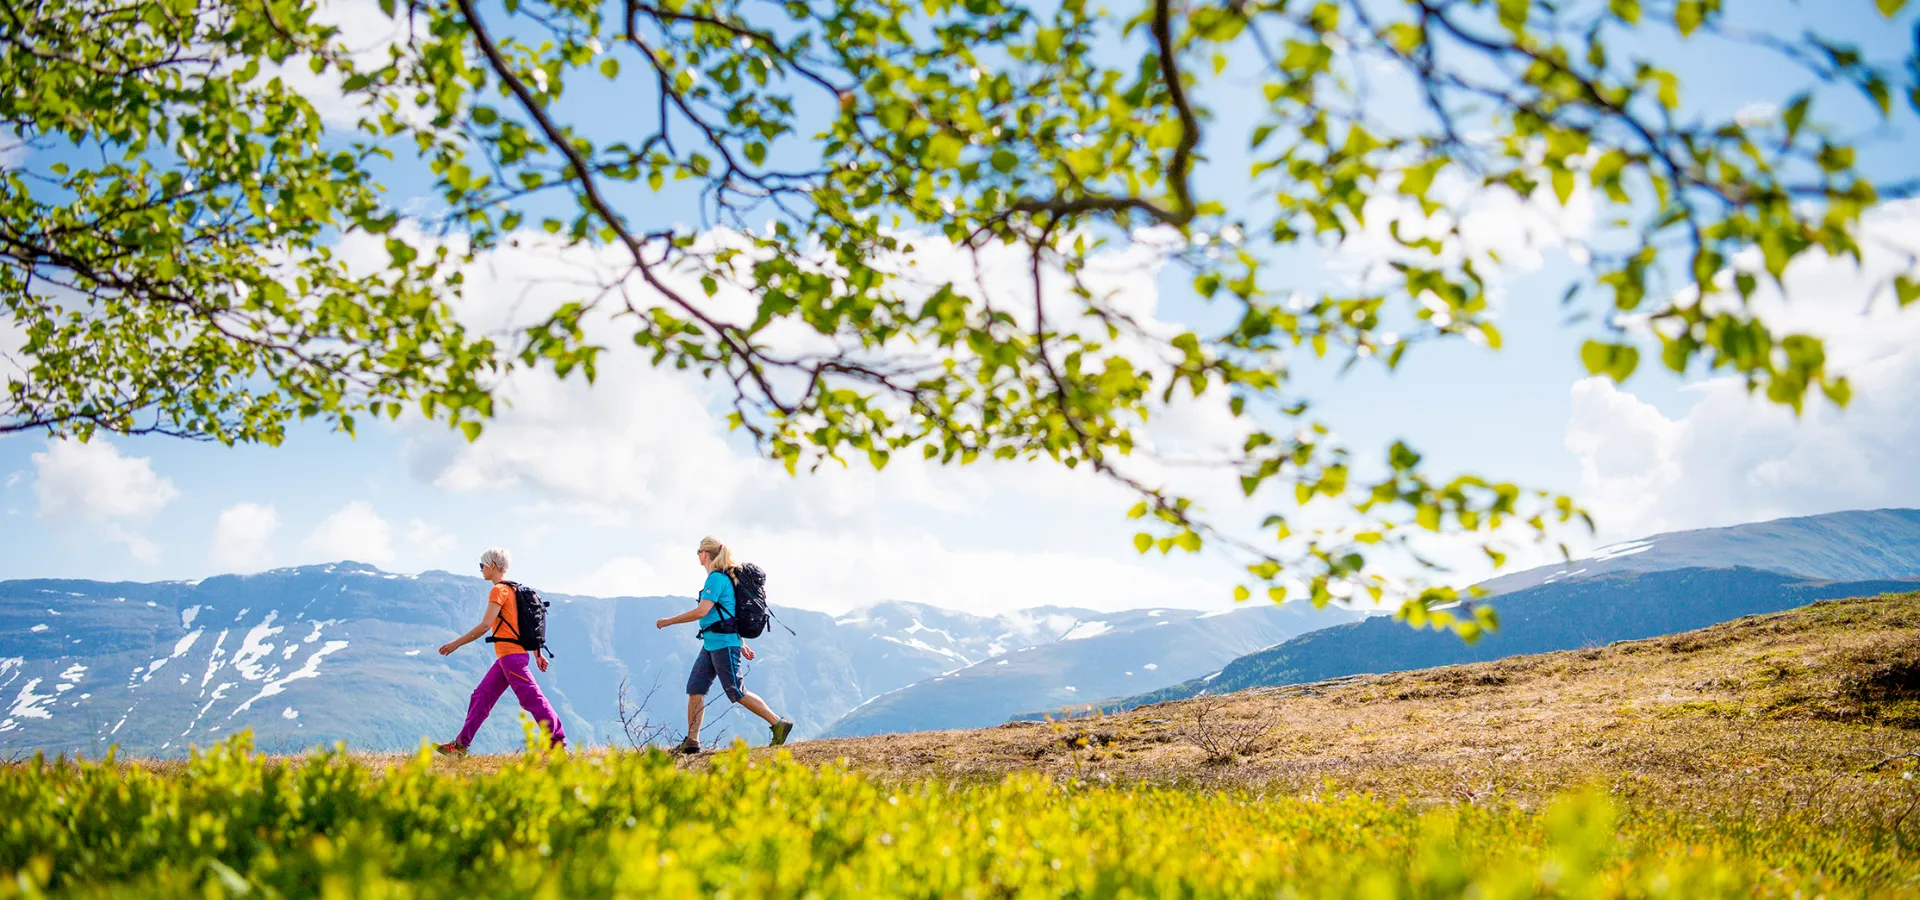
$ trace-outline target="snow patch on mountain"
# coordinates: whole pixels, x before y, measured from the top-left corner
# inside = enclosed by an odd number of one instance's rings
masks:
[[[283,693],[286,685],[294,681],[318,677],[321,660],[326,656],[348,646],[350,642],[343,640],[326,641],[321,649],[313,653],[301,668],[283,678],[268,681],[258,694],[241,704],[228,715],[229,719],[251,707],[254,702]]]
[[[7,713],[9,723],[15,718],[52,719],[51,704],[56,694],[39,694],[34,690],[43,682],[42,678],[37,677],[29,680],[21,688]]]
[[[1652,539],[1624,542],[1601,548],[1592,556],[1587,559],[1593,561],[1602,562],[1646,552],[1653,549],[1656,544]]]
[[[212,678],[225,664],[224,641],[231,630],[223,629],[218,636],[208,659],[208,667],[200,682],[203,689],[210,683]]]
[[[176,641],[174,648],[169,656],[154,660],[144,667],[144,673],[140,678],[142,683],[150,681],[154,674],[168,662],[181,657],[187,653],[203,632],[203,629],[196,629]],[[226,634],[223,630],[222,637]],[[136,668],[136,672],[142,671]]]
[[[876,635],[883,640],[909,647],[914,649],[952,659],[960,662],[964,665],[970,665],[972,661],[963,655],[949,648],[935,647],[918,638],[902,639],[887,635]]]
[[[1095,637],[1115,630],[1106,621],[1078,622],[1058,639],[1063,641],[1074,640],[1080,640]]]
[[[282,632],[285,628],[272,626],[278,615],[278,610],[269,612],[261,622],[250,629],[243,640],[241,648],[234,654],[231,665],[245,680],[256,681],[268,679],[278,672],[278,666],[262,667],[259,661],[273,651],[273,644],[266,639]]]
[[[904,633],[910,635],[921,631],[925,631],[940,635],[945,638],[950,643],[957,643],[951,633],[944,630],[930,627],[925,625],[918,619],[914,619],[909,627],[904,629]]]
[[[212,695],[195,716],[189,723],[186,729],[181,732],[181,736],[187,736],[201,720],[212,706],[224,698],[229,690],[238,686],[238,682],[223,682],[213,690]]]

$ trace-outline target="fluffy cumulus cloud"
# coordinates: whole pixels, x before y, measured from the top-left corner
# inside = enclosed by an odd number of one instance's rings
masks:
[[[387,15],[376,0],[319,0],[314,16],[317,23],[339,29],[338,42],[348,50],[357,67],[366,70],[385,64],[392,48],[402,45],[408,37],[407,19]],[[329,126],[347,129],[357,124],[365,112],[358,99],[349,99],[344,93],[342,79],[333,71],[317,74],[313,72],[306,57],[300,56],[281,64],[266,63],[262,67],[261,81],[277,77],[308,100]],[[412,112],[409,104],[402,111]]]
[[[273,540],[280,524],[278,513],[272,505],[244,502],[225,508],[217,519],[208,553],[208,563],[221,573],[249,573],[269,568],[273,558]]]
[[[405,541],[409,553],[417,557],[432,558],[441,558],[455,549],[457,541],[454,536],[433,523],[420,519],[414,519],[409,521],[405,535]]]
[[[1750,394],[1732,379],[1709,380],[1690,385],[1691,407],[1672,417],[1611,382],[1593,378],[1575,385],[1565,444],[1581,463],[1581,493],[1595,512],[1603,538],[1629,538],[1657,532],[1851,508],[1920,506],[1920,469],[1913,449],[1920,444],[1920,310],[1899,310],[1887,288],[1895,271],[1911,271],[1911,254],[1920,249],[1920,202],[1883,208],[1871,218],[1864,264],[1824,258],[1804,260],[1787,272],[1787,298],[1771,291],[1756,299],[1779,333],[1799,330],[1825,339],[1831,369],[1849,376],[1855,397],[1844,411],[1812,398],[1803,416]]]
[[[1597,217],[1596,198],[1587,186],[1578,186],[1563,203],[1550,187],[1542,186],[1525,198],[1504,187],[1484,188],[1449,170],[1436,179],[1430,193],[1439,208],[1429,217],[1415,199],[1389,192],[1375,193],[1364,206],[1364,222],[1343,241],[1331,261],[1333,267],[1374,286],[1399,284],[1404,279],[1391,262],[1404,259],[1430,265],[1437,260],[1423,251],[1411,251],[1401,242],[1431,239],[1444,242],[1438,261],[1456,265],[1470,260],[1482,274],[1493,276],[1496,301],[1500,275],[1540,270],[1550,253],[1563,253],[1578,263],[1586,259],[1585,241],[1591,237]]]
[[[148,519],[180,495],[171,480],[155,473],[150,458],[123,456],[115,446],[102,438],[87,442],[65,439],[50,441],[45,451],[32,455],[36,470],[36,488],[41,518],[52,520],[76,519],[93,522]]]
[[[136,530],[180,495],[171,480],[154,472],[150,458],[123,456],[115,446],[101,438],[86,443],[66,439],[49,441],[46,451],[32,454],[39,516],[46,521],[84,526],[105,542],[124,545],[134,558],[147,564],[158,561],[161,548]]]
[[[396,557],[393,527],[366,501],[352,501],[328,516],[316,525],[304,541],[303,548],[308,554],[327,561],[350,560],[380,565],[393,563]]]

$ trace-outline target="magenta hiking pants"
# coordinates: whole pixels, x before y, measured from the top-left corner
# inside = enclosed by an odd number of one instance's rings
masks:
[[[511,687],[521,707],[536,721],[546,727],[554,745],[559,745],[565,741],[564,731],[553,708],[534,681],[530,669],[531,653],[519,653],[498,658],[472,693],[464,725],[454,743],[463,748],[468,747],[503,692]]]

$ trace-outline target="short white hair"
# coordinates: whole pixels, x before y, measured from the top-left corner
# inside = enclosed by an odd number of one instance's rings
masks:
[[[488,549],[481,555],[480,562],[484,565],[495,567],[504,573],[510,566],[510,555],[506,549],[496,547]]]

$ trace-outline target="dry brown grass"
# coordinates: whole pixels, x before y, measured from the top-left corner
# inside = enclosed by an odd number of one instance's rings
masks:
[[[1143,707],[1123,714],[1053,723],[1013,723],[990,729],[809,741],[788,748],[802,762],[839,763],[885,778],[995,779],[1013,770],[1039,770],[1070,778],[1302,793],[1354,789],[1438,802],[1499,797],[1524,804],[1597,782],[1667,807],[1696,805],[1757,816],[1810,809],[1844,820],[1888,819],[1920,797],[1920,775],[1909,781],[1920,746],[1920,593],[1822,603],[1786,613],[1745,618],[1701,631],[1604,647],[1395,674],[1363,676]],[[1188,738],[1198,704],[1223,728],[1276,729],[1226,762]]]

